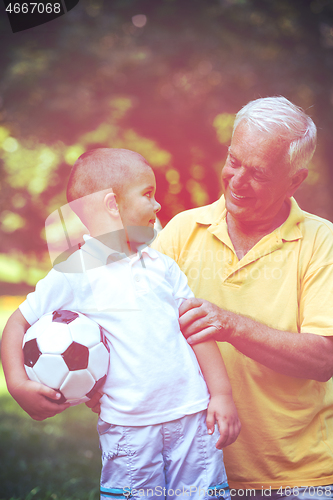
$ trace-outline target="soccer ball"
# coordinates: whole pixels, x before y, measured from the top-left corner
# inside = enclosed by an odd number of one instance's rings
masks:
[[[74,405],[87,401],[104,385],[109,365],[109,348],[101,327],[83,314],[66,310],[57,310],[43,316],[25,332],[23,343],[24,362],[26,372],[30,380],[42,383],[60,392],[61,397],[58,403],[68,402]]]

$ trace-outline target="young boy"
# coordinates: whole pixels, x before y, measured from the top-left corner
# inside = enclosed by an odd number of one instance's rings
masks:
[[[67,188],[68,201],[89,231],[83,246],[68,258],[65,266],[55,266],[46,277],[37,284],[36,289],[10,318],[3,333],[2,358],[9,391],[25,411],[38,420],[52,416],[69,406],[50,401],[59,398],[58,392],[27,379],[23,365],[22,342],[25,331],[44,314],[57,309],[66,309],[82,312],[102,326],[111,345],[109,373],[103,391],[98,428],[102,453],[101,498],[177,498],[181,496],[201,499],[230,497],[221,448],[230,444],[238,437],[240,426],[224,364],[215,342],[206,342],[190,348],[179,330],[178,308],[185,299],[193,296],[185,276],[173,260],[143,244],[150,239],[146,233],[151,233],[160,207],[155,198],[156,185],[153,171],[141,155],[127,150],[101,148],[83,154],[74,165]],[[221,435],[216,444],[213,436],[215,421]],[[210,401],[205,379],[210,392]],[[198,359],[200,370],[193,349]]]

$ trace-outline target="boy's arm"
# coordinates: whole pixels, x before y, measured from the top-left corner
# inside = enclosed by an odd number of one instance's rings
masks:
[[[207,412],[207,424],[208,432],[212,434],[214,431],[214,425],[217,421],[220,433],[220,437],[216,444],[217,448],[225,447],[235,441],[240,431],[241,426],[233,400],[231,387],[224,363],[217,345],[214,341],[205,341],[191,346],[195,353],[208,387],[211,397]],[[186,276],[175,262],[166,256],[169,271],[166,276],[173,288],[173,294],[178,306],[182,304],[186,298],[193,297],[193,294],[188,285]]]
[[[1,355],[3,367],[9,392],[22,408],[35,420],[43,420],[65,410],[70,404],[58,404],[47,399],[48,398],[55,400],[59,399],[60,395],[58,392],[42,384],[35,382],[29,380],[25,371],[22,345],[25,332],[30,326],[18,308],[10,317],[3,332],[1,343]]]
[[[206,420],[208,431],[211,435],[214,431],[215,421],[218,425],[220,436],[215,446],[220,449],[233,443],[238,437],[241,427],[236,408],[232,396],[232,391],[231,386],[223,360],[218,347],[215,341],[209,341],[194,345],[192,347],[196,355],[209,390],[211,398],[207,411],[207,418]]]

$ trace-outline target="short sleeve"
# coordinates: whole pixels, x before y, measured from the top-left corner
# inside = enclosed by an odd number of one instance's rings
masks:
[[[325,336],[333,336],[333,311],[332,307],[333,303],[333,264],[328,264],[317,269],[306,277],[302,285],[300,308],[300,318],[301,332],[312,333]]]
[[[317,230],[313,233],[311,238],[304,239],[304,251],[308,257],[301,259],[301,266],[302,270],[299,309],[299,322],[301,332],[306,332],[326,336],[333,336],[333,232],[333,226],[326,221],[318,226]]]
[[[40,317],[49,312],[62,308],[73,308],[73,300],[74,298],[71,286],[68,282],[63,273],[55,271],[53,268],[45,278],[44,278],[37,283],[35,291],[29,294],[24,302],[19,307],[20,310],[27,322],[31,325],[35,323]]]
[[[179,308],[183,301],[190,298],[194,297],[194,295],[190,288],[188,284],[186,275],[182,272],[178,265],[171,258],[167,258],[169,266],[168,273],[166,277],[169,282],[172,286],[173,290],[173,294],[177,304],[178,308]]]

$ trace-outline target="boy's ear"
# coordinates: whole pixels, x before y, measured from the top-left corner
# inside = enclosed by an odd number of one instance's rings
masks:
[[[119,209],[116,201],[116,197],[114,193],[109,193],[105,195],[104,200],[104,205],[108,213],[114,217],[119,217]]]

